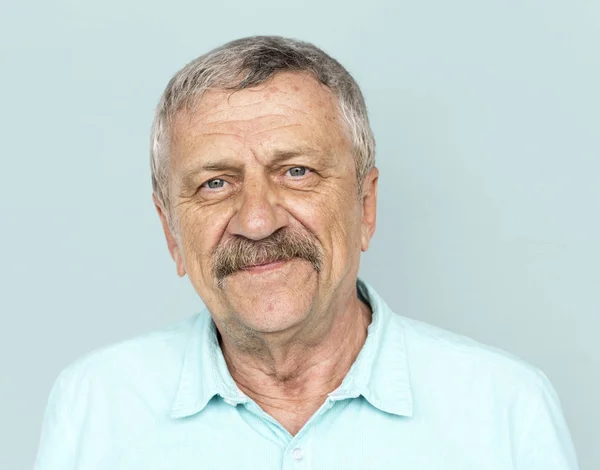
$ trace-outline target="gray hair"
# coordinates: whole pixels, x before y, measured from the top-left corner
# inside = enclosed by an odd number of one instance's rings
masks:
[[[212,88],[238,90],[259,85],[277,73],[287,71],[309,72],[332,91],[338,102],[339,111],[348,131],[354,154],[357,180],[360,185],[375,163],[375,142],[369,123],[365,101],[357,83],[342,65],[323,51],[310,43],[277,36],[256,36],[234,40],[195,59],[175,74],[168,84],[157,107],[151,131],[151,170],[153,191],[170,221],[170,204],[168,190],[168,146],[170,126],[175,115],[183,109],[191,109],[205,90]]]

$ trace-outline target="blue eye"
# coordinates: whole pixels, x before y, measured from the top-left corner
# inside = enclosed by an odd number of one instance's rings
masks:
[[[205,184],[206,187],[210,189],[219,189],[223,187],[225,183],[225,181],[221,179],[214,179],[207,181]]]
[[[299,177],[303,176],[307,173],[308,169],[305,167],[298,166],[300,167],[295,167],[291,168],[288,170],[291,176],[295,177]]]

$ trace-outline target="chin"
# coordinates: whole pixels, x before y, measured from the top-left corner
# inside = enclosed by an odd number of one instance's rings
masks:
[[[317,273],[308,262],[300,260],[291,260],[276,266],[247,270],[234,273],[227,278],[223,286],[223,293],[239,322],[254,331],[267,333],[285,330],[303,322],[312,311],[317,292]]]

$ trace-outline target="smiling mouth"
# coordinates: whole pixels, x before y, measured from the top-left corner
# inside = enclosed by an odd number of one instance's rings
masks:
[[[248,266],[241,270],[253,273],[257,273],[269,271],[277,269],[281,267],[290,260],[276,260],[278,261],[268,262],[263,264]]]

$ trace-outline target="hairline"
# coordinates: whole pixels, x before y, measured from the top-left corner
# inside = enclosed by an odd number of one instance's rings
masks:
[[[350,153],[354,161],[355,174],[359,197],[366,176],[375,164],[375,142],[369,122],[363,95],[356,81],[342,65],[322,50],[310,43],[274,36],[256,36],[233,41],[210,51],[187,64],[172,77],[163,93],[156,109],[151,132],[151,166],[153,193],[169,219],[171,205],[169,192],[171,136],[175,119],[184,110],[192,113],[208,90],[230,90],[232,94],[240,90],[258,87],[282,73],[308,74],[321,85],[325,86],[333,99],[340,119],[339,128],[348,140]],[[262,76],[257,65],[241,63],[246,58],[243,54],[257,52],[261,48],[272,48],[282,54],[298,54],[309,62],[293,62],[288,66],[270,68],[267,62]]]

